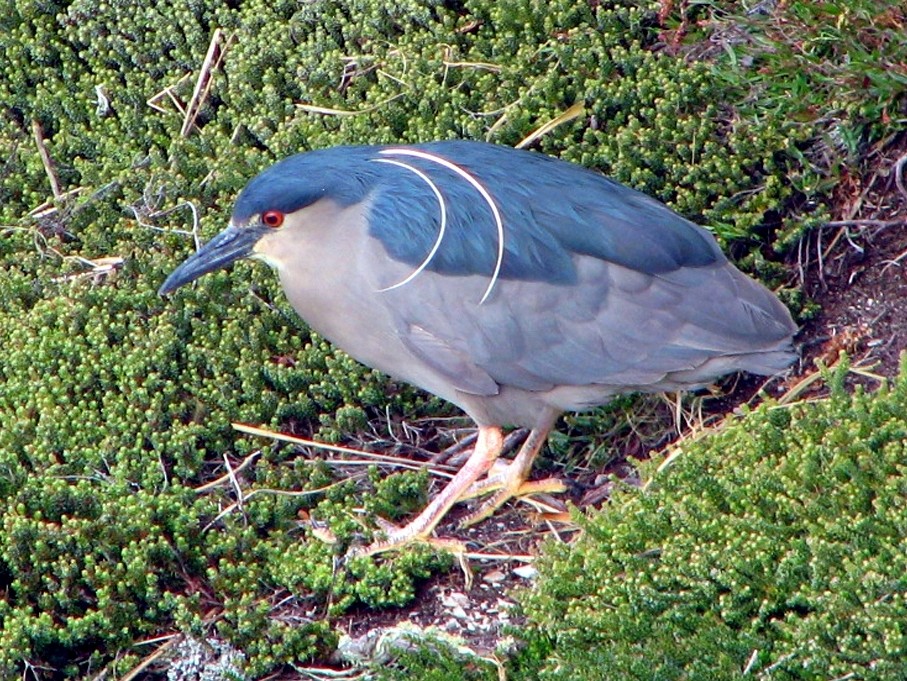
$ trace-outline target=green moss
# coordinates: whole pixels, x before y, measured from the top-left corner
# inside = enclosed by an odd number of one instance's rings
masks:
[[[422,509],[428,503],[428,484],[429,476],[427,470],[413,471],[408,471],[383,477],[377,467],[372,467],[369,471],[369,476],[376,491],[366,499],[365,507],[368,514],[372,516],[376,515],[391,520],[398,520]]]
[[[730,425],[715,437],[685,446],[683,455],[653,479],[647,490],[621,493],[603,512],[582,517],[583,536],[571,546],[549,545],[540,564],[541,576],[536,589],[523,593],[522,604],[533,623],[527,635],[547,650],[539,678],[551,679],[605,677],[615,679],[737,678],[744,669],[788,679],[842,678],[895,679],[907,675],[907,500],[907,377],[905,373],[893,388],[848,396],[839,386],[830,400],[783,408],[769,404]]]
[[[474,653],[466,654],[451,642],[438,637],[434,640],[422,633],[418,640],[413,636],[412,642],[418,645],[414,650],[399,652],[393,661],[375,669],[373,678],[379,681],[390,681],[403,678],[424,681],[494,681],[500,678],[492,657],[482,658]]]
[[[268,447],[238,477],[242,499],[228,480],[212,489],[194,489],[226,474],[265,443],[233,432],[231,421],[297,428],[335,442],[387,410],[396,418],[451,412],[436,401],[362,367],[312,334],[296,318],[268,269],[246,262],[162,301],[154,292],[166,274],[191,250],[195,214],[202,239],[225,225],[236,193],[256,171],[290,152],[336,144],[470,138],[513,144],[578,101],[586,114],[540,139],[540,150],[595,167],[665,200],[689,217],[713,225],[721,239],[743,238],[738,254],[766,278],[778,273],[759,253],[767,223],[780,228],[774,245],[782,248],[827,214],[820,202],[831,190],[840,160],[887,134],[880,111],[897,121],[896,69],[874,67],[871,40],[860,54],[873,88],[859,98],[852,74],[846,74],[848,122],[840,134],[794,115],[772,88],[792,87],[800,76],[762,45],[743,44],[711,64],[678,59],[664,52],[656,2],[560,0],[543,4],[533,0],[383,3],[376,0],[191,2],[0,1],[0,337],[3,341],[0,381],[0,676],[18,676],[27,663],[76,678],[111,662],[110,673],[126,674],[149,650],[129,647],[136,640],[184,629],[202,638],[212,627],[246,652],[249,674],[316,657],[334,641],[324,618],[290,629],[270,607],[289,596],[316,613],[336,614],[356,602],[381,607],[411,599],[417,581],[446,564],[424,552],[337,567],[337,552],[372,533],[357,509],[402,511],[421,503],[426,479],[409,474],[371,482],[376,492],[364,503],[359,480],[341,481],[329,467],[296,461],[291,448]],[[187,135],[180,131],[214,29],[223,30],[225,54]],[[809,44],[809,84],[818,82],[825,56],[843,69],[847,49],[817,39]],[[51,201],[52,212],[29,213],[54,197],[33,136],[39,123],[62,190],[77,192]],[[843,17],[834,34],[868,36],[865,4]],[[798,191],[818,204],[811,214],[779,218]],[[894,49],[895,4],[885,5],[878,40]],[[742,75],[766,74],[753,95],[739,71],[749,55],[768,68]],[[821,132],[831,139],[828,168],[815,165],[810,143]],[[338,537],[337,546],[321,544],[303,519],[308,513]],[[794,3],[800,24],[826,16],[835,2],[810,10]],[[92,271],[91,261],[122,259],[113,272]],[[333,108],[353,115],[320,115],[298,105]],[[598,422],[578,419],[578,428],[588,434]],[[776,105],[759,113],[763,93]]]

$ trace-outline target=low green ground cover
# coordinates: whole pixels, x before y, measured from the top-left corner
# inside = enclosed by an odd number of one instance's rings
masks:
[[[694,220],[710,225],[751,270],[771,278],[780,272],[761,249],[767,238],[781,249],[828,215],[824,206],[840,166],[886,136],[902,112],[896,90],[902,70],[871,68],[875,58],[903,64],[896,3],[789,4],[790,21],[833,24],[785,58],[777,18],[749,20],[720,56],[692,60],[664,49],[666,31],[728,22],[738,3],[695,3],[689,16],[660,16],[655,2],[313,2],[1,1],[0,10],[0,329],[0,676],[87,677],[106,665],[111,675],[127,672],[150,652],[140,641],[175,631],[217,636],[244,651],[249,677],[319,657],[335,644],[329,618],[355,604],[379,608],[411,599],[416,582],[447,561],[420,551],[387,562],[362,559],[338,574],[335,558],[346,542],[370,531],[353,510],[363,505],[362,488],[374,491],[370,508],[385,510],[425,493],[425,477],[416,474],[344,480],[327,467],[297,461],[289,450],[266,448],[244,475],[246,502],[238,509],[231,485],[203,486],[226,473],[223,456],[239,464],[262,444],[232,431],[232,420],[279,428],[290,423],[335,442],[389,409],[399,419],[448,412],[442,404],[355,364],[312,334],[293,315],[270,272],[244,263],[164,302],[154,292],[168,271],[191,250],[194,218],[204,239],[224,226],[235,194],[255,172],[287,153],[341,143],[398,142],[465,137],[513,144],[579,102],[585,114],[539,139],[538,149],[591,166],[658,197]],[[558,655],[539,600],[526,603],[539,622],[532,649]],[[222,60],[212,65],[208,90],[192,95],[213,35],[220,35]],[[340,539],[337,548],[318,541],[299,523],[300,512],[326,522]],[[290,595],[304,617],[275,619],[272,605]],[[759,649],[760,666],[787,653],[781,643]],[[871,71],[861,80],[846,68],[851,63]],[[292,497],[263,490],[310,492]]]
[[[517,634],[527,645],[509,664],[508,678],[557,680],[590,679],[857,679],[892,680],[907,677],[907,374],[903,373],[894,386],[871,393],[848,394],[842,387],[844,370],[833,377],[831,399],[785,406],[770,403],[730,422],[719,434],[683,445],[683,452],[659,472],[651,471],[646,489],[629,488],[616,495],[605,509],[580,517],[582,536],[570,545],[550,543],[541,554],[539,583],[517,596],[529,621]],[[391,678],[455,679],[454,660],[473,669],[468,678],[498,679],[495,667],[451,654],[442,666],[427,655],[408,655],[386,675]]]

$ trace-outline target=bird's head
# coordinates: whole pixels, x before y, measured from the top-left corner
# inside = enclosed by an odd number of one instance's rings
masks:
[[[273,165],[249,182],[237,199],[228,227],[214,237],[170,274],[157,292],[161,295],[168,294],[204,275],[246,257],[258,257],[279,267],[282,263],[275,253],[290,250],[303,241],[307,226],[343,215],[345,208],[365,200],[374,181],[369,172],[375,164],[361,163],[362,150],[354,147],[336,147],[329,150],[311,152],[290,157]]]

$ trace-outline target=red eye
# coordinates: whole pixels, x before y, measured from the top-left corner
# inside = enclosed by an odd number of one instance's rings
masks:
[[[262,213],[262,222],[267,226],[273,228],[279,227],[283,224],[285,216],[282,212],[275,210],[270,210]]]

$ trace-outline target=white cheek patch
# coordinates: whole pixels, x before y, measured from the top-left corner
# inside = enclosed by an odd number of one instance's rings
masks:
[[[253,249],[253,253],[249,256],[250,258],[264,262],[273,268],[279,271],[283,269],[284,263],[281,259],[274,256],[274,254],[259,249],[261,242],[259,242]]]

